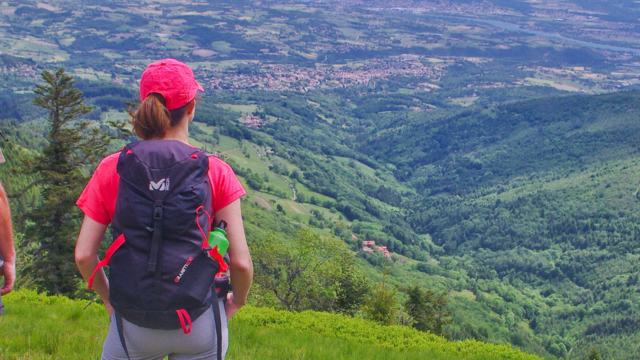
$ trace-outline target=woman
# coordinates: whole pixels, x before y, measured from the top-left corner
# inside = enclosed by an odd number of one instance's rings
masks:
[[[226,323],[245,303],[252,279],[253,269],[242,222],[240,199],[246,193],[230,167],[219,159],[208,155],[188,145],[188,124],[194,119],[197,91],[205,91],[195,80],[193,73],[185,64],[173,59],[166,59],[149,65],[143,74],[140,83],[141,103],[132,115],[133,133],[143,141],[126,146],[124,151],[108,156],[101,162],[77,203],[85,215],[75,249],[76,263],[82,275],[99,295],[106,307],[112,321],[103,349],[102,360],[139,359],[219,359],[226,353],[228,338]],[[205,255],[218,253],[206,247],[211,223],[223,219],[228,223],[229,254],[233,293],[213,304],[211,287],[215,273],[221,270],[220,256],[210,258]],[[110,223],[115,240],[103,261],[99,263],[98,249]],[[110,264],[110,284],[101,267]],[[222,331],[217,334],[216,323]],[[157,171],[169,171],[163,175]]]

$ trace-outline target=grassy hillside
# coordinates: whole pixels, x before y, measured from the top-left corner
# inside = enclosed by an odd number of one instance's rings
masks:
[[[266,309],[246,307],[230,323],[230,347],[228,359],[388,359],[408,360],[415,359],[455,360],[462,359],[538,359],[506,346],[497,346],[473,341],[449,342],[439,337],[402,327],[383,327],[367,321],[323,313],[308,312],[296,314]],[[0,358],[5,359],[97,359],[109,325],[105,310],[102,306],[79,300],[75,301],[62,297],[49,297],[22,289],[5,297],[7,310],[6,316],[0,317],[3,335],[0,339]]]
[[[259,191],[247,186],[247,176],[240,176],[249,194],[243,199],[243,213],[249,242],[265,238],[272,230],[284,239],[292,239],[297,228],[311,224],[316,232],[336,234],[354,247],[358,244],[349,235],[355,234],[362,239],[374,239],[380,244],[388,245],[393,252],[395,261],[389,263],[379,256],[361,259],[359,263],[373,281],[379,281],[382,263],[391,271],[390,283],[403,287],[417,284],[428,289],[451,292],[450,300],[455,322],[448,330],[456,339],[473,339],[501,344],[511,343],[529,352],[547,356],[552,348],[559,355],[565,354],[574,346],[579,346],[574,352],[587,351],[590,343],[580,345],[575,339],[586,332],[589,322],[576,326],[576,319],[584,313],[597,315],[602,322],[627,303],[617,305],[581,306],[577,299],[587,295],[568,281],[535,277],[540,273],[552,273],[559,265],[560,252],[552,252],[548,255],[530,251],[504,252],[480,251],[463,254],[444,252],[438,233],[416,234],[424,222],[417,219],[423,208],[419,204],[429,204],[429,198],[419,197],[411,182],[400,183],[393,175],[394,164],[382,166],[361,154],[359,159],[327,154],[313,147],[326,140],[333,150],[342,148],[330,142],[342,137],[345,143],[353,135],[319,122],[309,127],[314,134],[334,133],[340,135],[332,139],[318,135],[299,145],[277,140],[270,133],[254,132],[252,141],[241,141],[220,133],[225,127],[195,123],[205,134],[193,133],[200,145],[219,152],[239,170],[246,169],[269,179]],[[28,134],[33,133],[32,121],[5,130],[11,140],[12,155],[29,148]],[[614,277],[629,267],[633,259],[618,256],[610,259],[608,266]],[[521,188],[496,193],[502,200],[501,206],[507,206]],[[302,203],[291,201],[292,192],[283,179],[295,185],[298,193],[306,195],[306,201]],[[264,157],[266,167],[257,156],[262,147],[276,150],[275,154]],[[288,136],[286,124],[298,121],[294,118],[289,120],[280,119],[278,130]],[[481,198],[477,200],[477,216],[482,215],[488,201]],[[559,178],[549,183],[551,187],[566,183],[567,179]],[[554,322],[554,314],[562,313],[567,321]],[[442,204],[457,205],[455,195]],[[286,172],[273,167],[274,162],[284,164]],[[578,258],[567,266],[576,266],[584,262]],[[1,167],[0,172],[10,178],[7,167]],[[608,292],[619,304],[620,294]],[[535,192],[539,183],[532,182],[528,186]],[[629,180],[636,174],[627,168]],[[450,212],[437,212],[441,219]],[[22,206],[28,205],[28,199],[21,199]],[[296,169],[302,176],[291,177]],[[385,193],[380,192],[381,187],[391,189]],[[304,213],[305,209],[314,212],[313,216]],[[617,327],[604,327],[608,333]],[[565,206],[571,207],[571,202],[564,202]],[[277,211],[278,204],[285,211]],[[576,183],[579,189],[585,183]],[[591,277],[596,284],[600,279]],[[574,279],[582,275],[577,271]],[[501,216],[510,216],[508,211]],[[601,335],[592,333],[593,338]],[[616,176],[613,170],[609,176]],[[315,204],[310,203],[313,196]]]

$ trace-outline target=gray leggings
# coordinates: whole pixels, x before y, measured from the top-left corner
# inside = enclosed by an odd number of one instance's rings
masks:
[[[131,360],[163,360],[166,356],[170,360],[203,360],[216,359],[217,352],[214,315],[212,311],[207,311],[192,323],[191,334],[185,335],[181,329],[175,330],[160,330],[144,328],[130,323],[123,319],[123,329],[127,347]],[[115,321],[112,319],[108,334],[103,347],[102,360],[128,360],[119,338]],[[228,336],[227,321],[223,302],[219,300],[222,326],[222,353],[224,359],[228,346]]]

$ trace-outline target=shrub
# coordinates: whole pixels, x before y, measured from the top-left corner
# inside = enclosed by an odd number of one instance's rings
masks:
[[[424,333],[412,328],[397,325],[389,326],[379,325],[374,322],[362,319],[348,317],[343,315],[309,311],[294,313],[266,308],[245,307],[237,316],[237,320],[253,325],[279,329],[295,329],[301,331],[310,331],[325,336],[357,341],[361,343],[366,343],[397,351],[418,350],[426,350],[434,353],[472,358],[527,360],[541,359],[537,356],[525,353],[508,345],[498,345],[485,343],[474,340],[448,341],[444,338],[428,333]]]

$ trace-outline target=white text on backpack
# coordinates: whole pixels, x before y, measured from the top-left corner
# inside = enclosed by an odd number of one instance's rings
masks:
[[[157,182],[151,181],[150,180],[149,189],[151,191],[157,190],[160,191],[168,191],[170,185],[169,178],[165,178],[167,179],[162,179]]]

